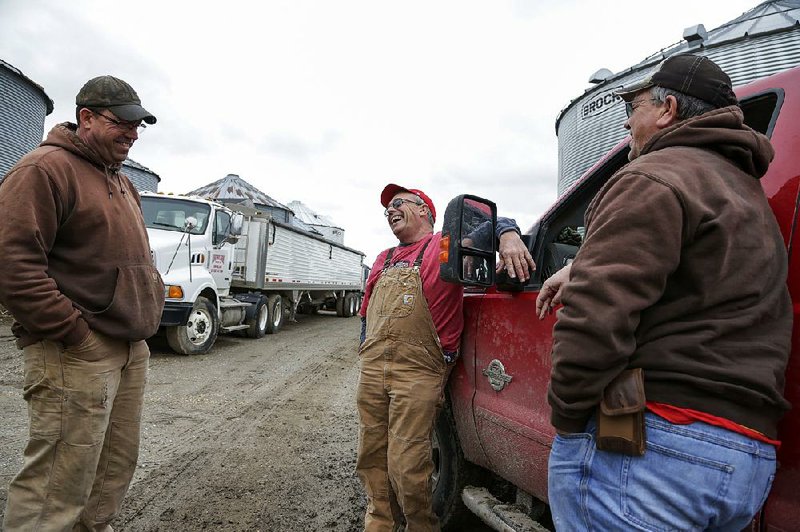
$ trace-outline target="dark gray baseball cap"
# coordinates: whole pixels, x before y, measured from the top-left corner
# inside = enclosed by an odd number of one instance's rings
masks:
[[[131,122],[141,120],[151,125],[156,123],[156,117],[143,108],[136,92],[129,84],[118,78],[108,75],[104,75],[89,80],[81,89],[76,97],[76,106],[94,109],[101,108],[106,108],[123,120]]]
[[[738,101],[733,91],[730,78],[716,63],[704,56],[692,54],[679,54],[670,57],[661,62],[656,69],[643,79],[618,89],[614,92],[625,101],[630,101],[637,92],[654,86],[658,86],[674,90],[700,99],[719,108],[733,105],[737,105]]]

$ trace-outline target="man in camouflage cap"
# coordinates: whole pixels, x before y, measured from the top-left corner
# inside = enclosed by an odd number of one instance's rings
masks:
[[[156,123],[156,118],[141,106],[141,102],[137,94],[131,86],[123,80],[109,75],[94,78],[85,84],[76,97],[76,103],[78,112],[82,108],[96,109],[105,108],[121,120],[129,122],[143,121],[151,125]]]
[[[155,124],[156,118],[141,106],[141,101],[130,85],[110,75],[88,80],[76,97],[76,124],[65,122],[55,126],[40,146],[17,162],[0,185],[0,244],[6,263],[0,281],[0,302],[15,316],[13,331],[24,357],[23,397],[28,404],[30,428],[22,469],[9,485],[4,525],[5,531],[54,530],[110,531],[110,521],[117,516],[137,463],[143,397],[150,353],[144,340],[157,332],[163,306],[164,286],[152,263],[138,193],[127,177],[120,173],[121,165],[145,124]]]
[[[608,179],[587,208],[584,241],[573,262],[545,282],[536,303],[541,317],[558,301],[564,302],[553,332],[552,368],[548,399],[556,435],[549,458],[548,495],[556,530],[746,530],[766,498],[776,469],[777,423],[790,405],[783,396],[784,376],[791,346],[792,308],[786,284],[788,259],[784,241],[759,180],[766,172],[775,153],[769,139],[746,125],[729,76],[711,60],[695,53],[667,57],[649,76],[617,91],[625,105],[630,141],[629,163]],[[638,438],[621,434],[603,413],[620,420],[637,409],[640,423],[626,427]],[[608,386],[621,380],[630,387]]]

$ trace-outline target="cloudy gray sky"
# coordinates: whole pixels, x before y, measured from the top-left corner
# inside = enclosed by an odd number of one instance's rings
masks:
[[[364,251],[370,265],[379,251],[394,243],[378,201],[380,190],[389,182],[426,190],[442,213],[448,200],[459,193],[472,193],[496,200],[501,214],[516,218],[523,228],[529,227],[556,198],[557,154],[555,120],[560,110],[589,87],[587,78],[601,66],[617,72],[680,40],[684,28],[702,23],[709,31],[757,5],[755,0],[672,0],[668,2],[561,0],[285,0],[205,2],[140,0],[135,2],[0,0],[0,57],[41,85],[56,104],[44,127],[74,118],[74,96],[88,78],[112,73],[131,83],[159,122],[141,136],[130,157],[161,175],[160,191],[182,193],[235,173],[284,204],[297,199],[345,228],[345,245]]]

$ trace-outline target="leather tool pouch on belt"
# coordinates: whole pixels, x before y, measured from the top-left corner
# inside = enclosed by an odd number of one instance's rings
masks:
[[[644,422],[645,400],[643,374],[641,367],[624,371],[609,384],[604,391],[602,400],[597,410],[597,426],[596,447],[602,450],[634,456],[642,456],[645,451],[645,431]]]

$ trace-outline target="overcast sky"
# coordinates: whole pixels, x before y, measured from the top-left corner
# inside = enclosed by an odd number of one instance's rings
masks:
[[[129,156],[161,176],[160,191],[182,193],[235,173],[283,204],[297,199],[345,228],[345,244],[365,252],[370,266],[379,251],[396,243],[384,219],[378,196],[389,181],[427,191],[442,214],[449,199],[464,192],[496,200],[501,215],[513,217],[527,230],[556,198],[557,160],[556,119],[560,110],[589,87],[588,77],[602,66],[616,73],[681,39],[684,28],[701,23],[710,31],[758,4],[755,0],[672,0],[668,2],[561,0],[422,0],[286,0],[205,2],[139,0],[135,2],[0,0],[0,57],[43,87],[56,105],[44,128],[74,118],[74,96],[87,79],[108,73],[129,81],[158,123],[142,134]]]

